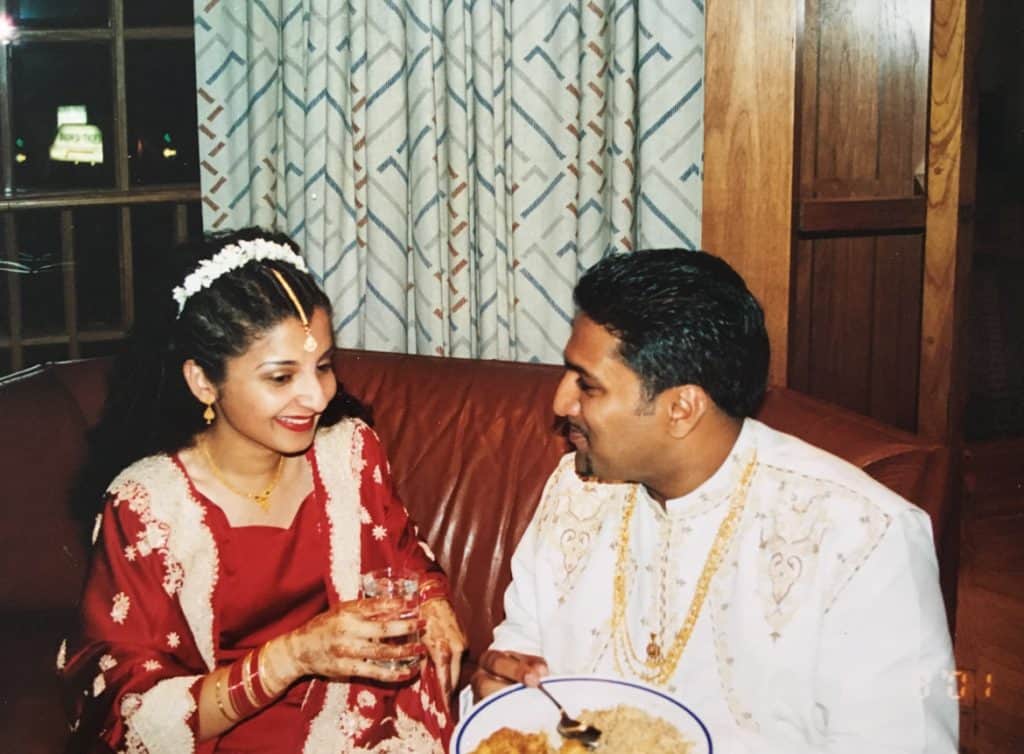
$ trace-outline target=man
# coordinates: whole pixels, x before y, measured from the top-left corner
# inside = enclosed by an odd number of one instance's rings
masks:
[[[725,262],[707,253],[665,250],[606,257],[583,276],[574,292],[578,311],[565,352],[566,371],[554,398],[554,411],[566,419],[575,454],[566,456],[554,472],[512,561],[513,580],[505,597],[506,614],[472,684],[479,698],[514,680],[534,684],[547,673],[605,675],[646,682],[679,698],[707,724],[716,752],[761,754],[921,752],[951,754],[957,749],[957,705],[948,688],[953,663],[928,515],[846,462],[750,418],[765,391],[769,351],[762,310],[739,277]]]

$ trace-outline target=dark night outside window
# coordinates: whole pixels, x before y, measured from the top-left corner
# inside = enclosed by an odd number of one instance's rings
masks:
[[[46,360],[110,354],[132,324],[135,297],[153,267],[153,260],[177,243],[201,233],[192,0],[0,0],[0,16],[7,15],[14,34],[0,49],[0,182],[4,194],[0,217],[0,375]]]

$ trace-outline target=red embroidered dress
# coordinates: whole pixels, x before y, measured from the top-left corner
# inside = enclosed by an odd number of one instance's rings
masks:
[[[163,455],[144,459],[127,468],[111,485],[82,602],[83,637],[72,647],[62,646],[58,660],[68,689],[79,751],[168,752],[427,752],[442,754],[451,730],[434,667],[402,687],[302,679],[269,707],[211,741],[196,745],[198,679],[213,668],[227,664],[269,639],[297,627],[332,604],[357,597],[359,573],[388,565],[405,565],[421,572],[423,600],[447,596],[447,583],[393,492],[385,455],[373,430],[353,419],[322,430],[307,456],[314,470],[314,491],[303,502],[289,528],[231,527],[220,509],[198,493],[177,460]]]

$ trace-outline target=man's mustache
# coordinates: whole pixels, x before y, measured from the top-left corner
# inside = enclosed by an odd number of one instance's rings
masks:
[[[589,439],[589,432],[583,426],[564,417],[558,417],[555,423],[555,430],[564,437],[568,437],[569,432],[574,431],[582,435],[585,439]]]

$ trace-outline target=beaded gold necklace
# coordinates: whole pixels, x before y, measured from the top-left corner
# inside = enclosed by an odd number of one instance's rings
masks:
[[[210,453],[205,440],[200,439],[198,445],[210,469],[218,480],[228,489],[237,495],[248,499],[255,503],[265,512],[269,511],[269,499],[281,478],[285,457],[281,454],[272,480],[262,491],[251,493],[239,489],[226,479]]]
[[[620,675],[624,675],[622,663],[637,677],[646,682],[663,686],[672,677],[695,627],[714,576],[719,568],[732,539],[745,504],[756,464],[756,452],[745,468],[731,500],[729,509],[720,525],[697,583],[689,609],[683,623],[667,651],[663,651],[658,633],[652,632],[643,659],[636,654],[625,615],[628,599],[626,580],[629,555],[631,521],[635,510],[639,485],[633,487],[625,505],[618,539],[615,569],[613,579],[613,603],[611,628],[615,665]],[[660,614],[660,635],[665,635],[666,615]],[[661,583],[660,587],[663,594],[666,586]],[[667,569],[663,569],[662,581]]]

